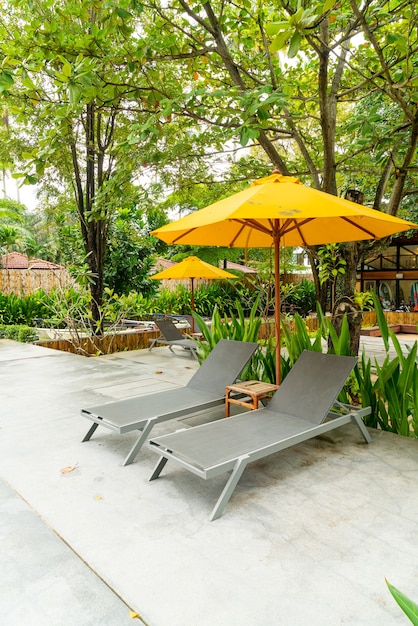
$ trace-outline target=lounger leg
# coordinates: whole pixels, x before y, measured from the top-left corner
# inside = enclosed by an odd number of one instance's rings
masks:
[[[214,508],[210,516],[209,520],[212,521],[220,517],[222,514],[233,492],[245,469],[248,463],[249,458],[247,455],[239,458]]]
[[[149,481],[151,481],[157,479],[166,464],[168,460],[167,458],[163,457],[161,457],[161,458],[158,462],[152,474],[149,479]]]
[[[362,419],[359,415],[353,415],[352,417],[354,422],[358,427],[366,442],[367,443],[371,443],[372,440],[368,431]]]
[[[154,420],[150,420],[144,427],[141,432],[141,434],[131,449],[124,462],[123,463],[123,467],[133,462],[140,449],[146,440],[154,424]]]
[[[157,337],[156,339],[154,339],[151,343],[149,347],[149,351],[151,351],[155,345],[157,341]]]
[[[93,424],[85,436],[82,440],[82,442],[84,442],[89,441],[91,437],[94,433],[96,429],[97,429],[99,424],[95,423],[93,423]]]

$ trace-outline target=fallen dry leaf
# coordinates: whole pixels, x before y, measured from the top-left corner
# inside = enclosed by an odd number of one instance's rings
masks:
[[[141,616],[138,613],[132,610],[130,610],[129,613],[130,618],[138,618]]]
[[[67,474],[71,472],[76,469],[77,465],[77,464],[73,466],[68,466],[60,470],[61,472],[61,474]]]
[[[93,497],[95,498],[94,499],[98,501],[102,500],[103,499],[102,496],[98,495],[97,495]]]
[[[164,372],[161,370],[156,370],[155,373],[157,374],[161,374]]]

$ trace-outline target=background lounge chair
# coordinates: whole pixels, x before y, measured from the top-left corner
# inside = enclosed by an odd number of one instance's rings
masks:
[[[247,464],[351,422],[356,423],[367,444],[372,440],[361,418],[371,412],[370,408],[357,408],[335,402],[347,378],[357,362],[357,358],[304,351],[267,406],[259,409],[150,440],[148,446],[162,456],[149,480],[157,479],[169,458],[202,478],[207,479],[232,470],[230,477],[209,519],[217,519],[222,514]]]
[[[258,343],[227,340],[220,340],[186,385],[182,387],[108,403],[81,410],[81,415],[94,422],[82,442],[89,440],[99,425],[121,434],[137,430],[142,432],[124,461],[124,465],[131,464],[155,424],[219,405],[225,402],[225,387],[236,380],[258,347]]]
[[[149,350],[151,351],[155,345],[168,345],[170,350],[173,351],[171,346],[178,346],[190,351],[192,357],[197,359],[196,346],[196,341],[189,337],[185,337],[170,319],[160,319],[155,316],[154,321],[158,328],[161,334],[160,337],[154,339],[150,339],[150,345]]]

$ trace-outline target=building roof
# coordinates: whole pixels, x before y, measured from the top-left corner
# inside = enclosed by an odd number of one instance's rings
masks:
[[[176,262],[168,260],[161,257],[158,257],[154,265],[151,270],[151,274],[152,273],[163,270],[178,264]]]
[[[23,269],[62,270],[65,268],[60,265],[51,262],[36,258],[30,258],[25,254],[17,252],[12,252],[1,256],[1,267],[8,269]]]
[[[243,265],[227,260],[226,263],[221,263],[220,265],[223,269],[232,270],[236,270],[241,272],[245,274],[257,274],[257,270],[253,268]]]

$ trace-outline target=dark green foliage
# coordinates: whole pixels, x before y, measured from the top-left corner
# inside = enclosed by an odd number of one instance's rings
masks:
[[[305,316],[310,312],[315,310],[316,306],[316,292],[314,283],[304,278],[300,283],[296,284],[294,289],[286,298],[286,304],[288,305],[293,304],[301,315]]]
[[[44,291],[40,290],[28,295],[20,297],[13,293],[7,295],[0,293],[0,323],[7,324],[20,324],[24,323],[28,325],[33,325],[34,319],[44,317],[48,315],[48,310],[46,305],[47,297]]]
[[[6,325],[0,324],[0,338],[6,338],[17,341],[22,342],[31,342],[37,339],[37,337],[34,331],[34,328],[29,326],[23,325]]]
[[[262,320],[257,314],[258,301],[255,302],[248,318],[245,317],[243,308],[238,300],[235,304],[235,311],[230,311],[230,317],[226,319],[221,316],[216,304],[213,312],[210,324],[206,324],[203,318],[197,313],[193,313],[193,317],[197,326],[202,334],[203,338],[198,344],[197,350],[200,361],[203,361],[218,342],[222,339],[227,339],[239,341],[257,342],[259,336]],[[259,376],[261,354],[258,350],[241,374],[241,380],[249,380]]]
[[[131,208],[118,209],[110,222],[108,236],[107,249],[104,266],[104,285],[119,295],[126,295],[133,291],[139,292],[146,295],[155,293],[157,286],[155,282],[148,279],[153,261],[155,238],[146,237],[149,225],[136,205],[132,204]]]

